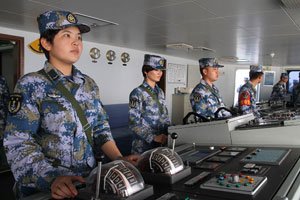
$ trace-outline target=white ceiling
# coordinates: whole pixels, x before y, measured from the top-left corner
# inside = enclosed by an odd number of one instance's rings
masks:
[[[241,59],[247,59],[253,64],[281,66],[290,65],[300,65],[300,11],[299,7],[286,8],[279,0],[1,0],[0,7],[0,26],[28,31],[38,32],[36,18],[39,14],[48,10],[67,10],[115,22],[119,24],[118,26],[103,26],[93,28],[91,32],[84,35],[84,40],[88,41],[141,50],[197,60],[202,57],[237,57]],[[184,43],[196,47],[203,46],[215,50],[215,52],[209,52],[201,50],[182,48],[165,48],[168,43]],[[269,55],[275,53],[274,59]]]

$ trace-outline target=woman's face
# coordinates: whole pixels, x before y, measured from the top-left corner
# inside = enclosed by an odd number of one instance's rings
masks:
[[[163,73],[162,70],[152,70],[148,72],[145,72],[146,76],[146,80],[148,83],[148,80],[152,82],[159,82],[161,78]]]
[[[50,62],[54,62],[60,64],[74,64],[80,57],[82,50],[82,37],[78,27],[74,26],[73,26],[62,29],[55,36],[53,40],[53,44],[49,43],[48,44],[46,49],[50,52],[49,53]]]

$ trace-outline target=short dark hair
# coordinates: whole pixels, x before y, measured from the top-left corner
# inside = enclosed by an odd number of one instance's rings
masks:
[[[204,68],[200,68],[200,73],[203,78],[204,75],[203,70],[207,68],[206,67]]]
[[[45,38],[46,40],[52,44],[53,44],[53,42],[55,35],[61,30],[49,30],[45,31],[45,32],[41,34],[40,39],[41,41],[41,38]],[[47,59],[49,60],[49,53],[40,43],[40,51],[41,49],[44,53]]]
[[[142,69],[142,73],[144,78],[146,77],[146,74],[143,72],[147,72],[147,73],[153,70],[154,70],[151,66],[147,65],[143,65]]]
[[[262,72],[249,72],[249,74],[250,80],[254,80],[258,78],[259,76],[265,74]]]

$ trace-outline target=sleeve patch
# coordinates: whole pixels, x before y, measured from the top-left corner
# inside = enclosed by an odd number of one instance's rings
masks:
[[[239,104],[241,105],[245,105],[250,106],[250,96],[249,92],[242,92],[239,99]]]
[[[23,97],[22,94],[18,93],[12,93],[14,94],[10,94],[9,97],[8,110],[11,115],[15,114],[20,110]]]
[[[201,99],[201,95],[199,93],[195,93],[194,96],[194,101],[195,103],[199,103]]]
[[[130,100],[129,104],[130,108],[136,108],[137,106],[138,99],[133,98],[131,99]]]

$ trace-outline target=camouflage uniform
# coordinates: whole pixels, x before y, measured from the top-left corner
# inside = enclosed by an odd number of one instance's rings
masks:
[[[293,103],[295,104],[299,104],[300,102],[300,94],[299,96],[300,90],[300,83],[297,83],[297,84],[293,86],[292,95]]]
[[[282,84],[280,80],[278,83],[273,86],[273,89],[271,94],[270,101],[285,101],[286,93],[286,91],[285,84]]]
[[[138,154],[142,153],[147,150],[153,148],[152,143],[155,137],[163,133],[167,133],[167,128],[170,124],[170,120],[168,114],[166,103],[163,91],[156,85],[154,90],[145,80],[142,85],[136,88],[130,93],[129,118],[129,128],[133,131],[132,154]],[[160,113],[159,107],[157,103],[141,86],[148,88],[158,99],[162,107],[162,113]]]
[[[4,144],[6,148],[8,161],[17,183],[17,195],[20,197],[32,194],[40,190],[49,191],[50,186],[57,176],[72,175],[87,175],[92,168],[96,165],[93,152],[76,112],[69,101],[56,88],[45,76],[38,72],[27,74],[20,79],[15,89],[15,93],[10,95],[9,110],[4,140]],[[99,150],[104,143],[113,140],[108,122],[108,116],[102,106],[99,96],[99,89],[95,82],[89,77],[83,74],[73,66],[72,71],[72,78],[65,76],[53,66],[46,62],[44,68],[46,72],[53,70],[60,76],[54,82],[60,81],[74,96],[86,114],[87,119],[91,126],[92,133],[95,149]]]
[[[214,113],[221,107],[225,107],[225,105],[220,95],[219,91],[215,86],[215,85],[210,86],[207,82],[202,79],[198,85],[194,88],[190,96],[190,101],[193,111],[197,113],[206,118],[211,118],[211,119],[215,118]],[[232,114],[225,110],[221,110],[218,114],[219,119],[220,118],[225,117],[230,117],[231,115]],[[215,94],[215,95],[208,89],[209,87]]]
[[[253,86],[252,82],[250,81],[249,81],[245,84],[244,84],[240,90],[239,95],[239,101],[238,99],[239,107],[239,111],[243,113],[241,114],[247,114],[253,112],[256,118],[260,118],[260,115],[256,107],[256,90]]]
[[[6,117],[7,113],[7,99],[9,92],[9,91],[6,80],[5,79],[3,76],[0,76],[0,140],[1,144],[0,146],[2,146],[3,133],[5,128]]]

